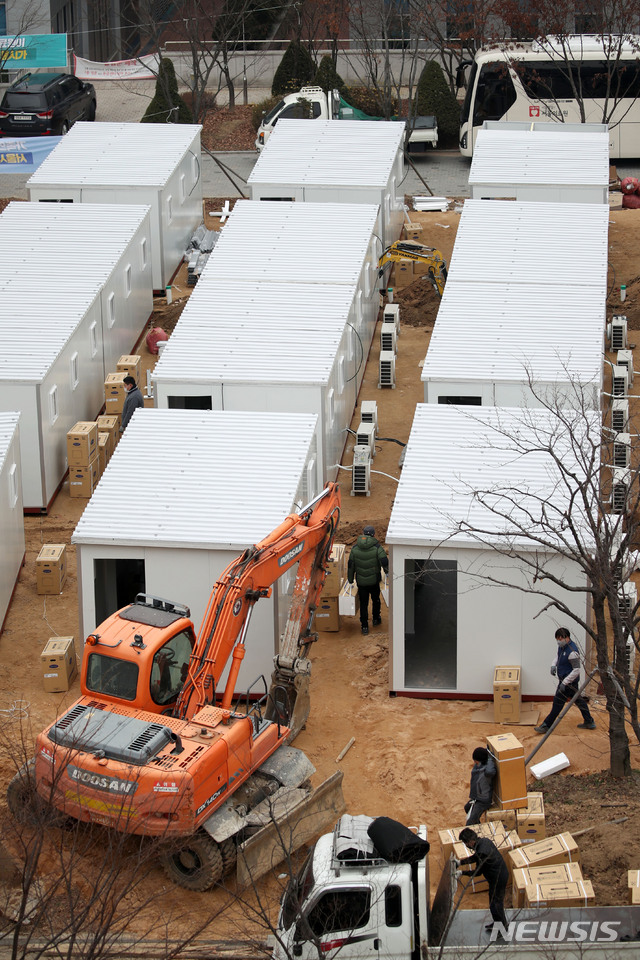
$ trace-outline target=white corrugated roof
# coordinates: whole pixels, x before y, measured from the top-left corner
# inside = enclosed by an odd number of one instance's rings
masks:
[[[388,184],[398,152],[402,147],[406,123],[399,122],[307,120],[284,119],[279,121],[269,138],[248,178],[248,184],[271,183],[384,188]]]
[[[205,268],[206,273],[211,279],[228,278],[286,282],[357,283],[376,227],[378,206],[368,204],[308,203],[258,201],[237,201]]]
[[[72,542],[127,545],[241,549],[261,539],[283,521],[292,510],[318,417],[306,414],[291,414],[155,409],[142,409],[135,412],[72,536]]]
[[[551,132],[539,129],[532,131],[481,129],[478,133],[469,176],[469,184],[520,184],[595,185],[607,187],[609,180],[609,132]]]
[[[41,380],[85,316],[114,270],[150,208],[142,205],[60,204],[43,204],[15,202],[8,205],[0,217],[0,260],[4,268],[0,279],[0,379],[32,381]]]
[[[606,292],[563,287],[549,287],[543,282],[537,284],[457,283],[448,279],[423,367],[422,379],[497,381],[524,381],[528,369],[536,382],[561,382],[600,383],[602,371],[602,349],[605,322]]]
[[[356,291],[355,285],[339,284],[276,283],[217,280],[205,272],[195,288],[154,370],[154,380],[203,380],[213,382],[248,381],[252,383],[327,383],[335,359]]]
[[[482,549],[484,544],[503,540],[519,550],[535,550],[537,544],[521,532],[535,533],[535,518],[540,516],[544,503],[548,523],[562,531],[569,503],[566,489],[555,461],[544,450],[545,442],[553,442],[554,449],[567,468],[573,468],[578,476],[585,474],[575,454],[588,424],[592,444],[599,445],[601,427],[599,414],[575,415],[565,411],[562,418],[540,408],[465,407],[434,404],[418,404],[386,536],[386,543],[422,546],[472,546]],[[571,505],[572,522],[580,529],[587,545],[590,537],[580,501]],[[574,417],[572,442],[562,422],[569,424]],[[511,519],[500,517],[503,507]],[[551,536],[547,528],[544,538],[547,543]],[[494,504],[491,511],[481,500]]]
[[[9,204],[0,216],[0,261],[3,265],[3,276],[0,280],[0,289],[4,281],[19,280],[25,276],[46,278],[42,284],[44,289],[51,291],[51,277],[58,277],[59,285],[68,273],[74,280],[84,277],[103,282],[109,278],[151,208],[147,205],[106,204],[49,204],[27,203],[17,201]],[[137,265],[139,256],[137,250],[132,264]],[[30,279],[30,284],[38,281]]]
[[[55,184],[74,186],[163,186],[201,131],[201,125],[140,123],[77,122],[29,179],[27,186]]]
[[[537,283],[596,286],[603,290],[607,287],[609,207],[603,204],[520,202],[496,200],[465,200],[449,269],[449,281],[465,281]]]
[[[8,450],[17,430],[20,417],[20,412],[0,412],[0,466],[4,463]]]

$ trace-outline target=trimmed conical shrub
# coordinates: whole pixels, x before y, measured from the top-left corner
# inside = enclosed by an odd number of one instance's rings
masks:
[[[176,123],[189,124],[193,122],[192,115],[188,107],[178,92],[178,85],[173,62],[168,58],[161,58],[154,96],[140,122],[155,123]]]
[[[297,91],[303,86],[310,83],[316,74],[316,67],[307,47],[296,41],[291,41],[276,70],[272,85],[272,95],[279,96]]]
[[[458,145],[460,114],[460,106],[449,86],[439,64],[432,60],[426,63],[421,73],[418,83],[416,97],[416,111],[418,115],[435,115],[437,120],[439,145],[445,147],[454,147]]]
[[[347,87],[337,71],[332,57],[327,54],[322,59],[314,78],[314,84],[321,87],[327,93],[334,89],[338,89],[342,95]]]

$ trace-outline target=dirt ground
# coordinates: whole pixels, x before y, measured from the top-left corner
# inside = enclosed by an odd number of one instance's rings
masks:
[[[467,796],[472,749],[497,729],[515,731],[528,754],[540,740],[531,726],[515,728],[472,722],[471,716],[483,703],[389,697],[388,612],[383,605],[383,624],[363,638],[357,619],[342,618],[340,632],[323,634],[313,650],[312,701],[310,720],[296,742],[316,766],[318,782],[339,768],[344,771],[344,791],[348,812],[391,816],[408,824],[427,823],[432,844],[431,883],[438,883],[440,854],[436,831],[463,823],[462,808]],[[16,701],[21,700],[27,728],[37,732],[74,701],[79,693],[78,680],[66,695],[43,692],[39,655],[49,637],[75,634],[77,655],[82,653],[82,639],[78,635],[78,590],[75,550],[70,540],[85,502],[70,498],[66,481],[47,516],[25,516],[26,556],[0,642],[0,679],[4,724],[17,723]],[[577,730],[578,712],[569,715],[535,758],[539,761],[564,750],[572,763],[569,769],[544,782],[550,831],[577,830],[594,826],[581,845],[584,875],[594,881],[597,903],[627,903],[626,869],[640,868],[640,805],[637,778],[632,785],[611,782],[607,775],[608,755],[607,718],[602,701],[595,696],[591,705],[599,728],[593,732]],[[378,336],[374,338],[359,399],[377,400],[380,435],[407,442],[416,403],[423,401],[420,372],[439,303],[435,293],[424,280],[413,276],[395,281],[396,298],[401,304],[401,333],[398,343],[396,390],[377,390]],[[372,523],[383,543],[398,478],[401,446],[391,441],[378,441],[370,497],[350,497],[350,475],[344,472],[342,520],[337,539],[351,545],[365,523]],[[627,282],[625,309],[631,329],[640,330],[640,269],[637,257],[640,240],[640,211],[612,209],[610,220],[610,312],[620,312],[619,285]],[[173,886],[157,868],[150,877],[160,914],[178,910],[183,916],[196,918],[219,909],[228,899],[223,890],[191,895]],[[36,595],[35,560],[42,544],[67,543],[69,574],[62,593],[52,598]],[[449,262],[460,214],[452,212],[411,214],[412,221],[423,224],[422,242],[439,248]],[[215,922],[214,937],[237,937],[250,931],[247,910],[235,905]],[[182,275],[176,279],[178,302],[168,307],[159,298],[152,323],[171,330],[189,291]],[[275,915],[281,882],[271,876],[260,887]],[[11,757],[0,755],[0,784],[4,787],[14,772]],[[145,370],[156,362],[143,341],[139,349]],[[486,905],[486,895],[469,896],[462,906],[473,908]],[[340,763],[335,759],[353,735],[355,743]],[[353,440],[347,443],[342,463],[351,464]],[[632,766],[640,767],[638,745],[632,745]],[[553,658],[553,637],[540,656]],[[218,199],[205,201],[205,211],[218,208]],[[623,824],[603,823],[626,816]],[[355,413],[351,428],[356,429],[360,417]],[[532,779],[529,789],[541,789]]]

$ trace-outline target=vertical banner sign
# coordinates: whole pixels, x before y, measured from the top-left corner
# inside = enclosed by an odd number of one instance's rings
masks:
[[[0,36],[0,70],[19,70],[41,68],[67,68],[67,34],[47,34],[41,35]]]

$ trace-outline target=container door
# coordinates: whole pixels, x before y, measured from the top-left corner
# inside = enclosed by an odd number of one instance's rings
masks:
[[[412,949],[414,925],[413,920],[412,890],[411,886],[390,883],[384,890],[380,903],[380,919],[378,943],[378,950],[380,958],[398,958],[398,960],[406,960],[412,954]]]

